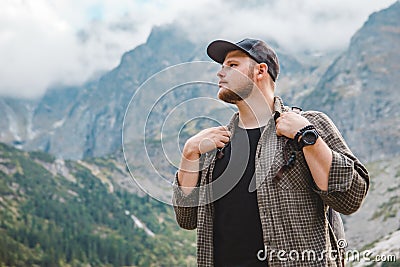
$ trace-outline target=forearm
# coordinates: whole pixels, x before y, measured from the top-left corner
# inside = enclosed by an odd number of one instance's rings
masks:
[[[183,152],[181,161],[180,166],[178,172],[178,182],[181,189],[184,194],[189,195],[196,186],[198,182],[199,176],[199,161],[200,155],[189,148],[185,147]]]
[[[189,172],[181,170],[179,170],[178,173],[178,179],[179,185],[181,189],[185,195],[189,195],[196,186],[198,182],[199,177],[199,173],[197,172]]]
[[[356,211],[360,207],[368,189],[369,181],[369,177],[368,172],[361,162],[355,157],[346,144],[343,138],[331,120],[325,114],[317,112],[311,112],[304,114],[313,125],[317,128],[320,135],[317,142],[323,141],[325,149],[312,150],[306,147],[303,150],[304,154],[310,154],[306,160],[311,171],[310,164],[319,162],[320,166],[325,166],[327,172],[318,172],[321,173],[327,173],[329,178],[322,180],[327,181],[327,188],[317,183],[318,176],[315,174],[315,170],[311,172],[315,182],[313,186],[313,190],[318,193],[325,203],[337,211],[343,214],[350,214]],[[330,160],[330,165],[326,159],[326,155]],[[315,150],[319,152],[314,154]],[[330,150],[328,155],[328,149]]]
[[[191,193],[196,186],[198,182],[200,169],[199,164],[200,155],[210,151],[216,148],[220,148],[224,146],[229,140],[231,134],[225,126],[219,126],[206,129],[202,131],[196,135],[190,138],[186,143],[183,150],[182,157],[178,173],[178,182],[181,189],[183,193],[187,195]]]
[[[205,129],[189,139],[185,144],[179,169],[175,181],[173,197],[173,201],[177,222],[182,228],[189,229],[195,229],[197,226],[197,210],[199,203],[199,189],[198,185],[201,173],[200,166],[200,155],[208,152],[214,149],[223,147],[229,140],[230,132],[223,126]]]
[[[328,145],[323,141],[321,137],[319,137],[314,145],[306,146],[302,149],[307,163],[315,183],[321,191],[328,191],[328,185],[330,168],[332,164],[332,152]]]
[[[330,169],[328,189],[327,191],[323,191],[314,184],[314,191],[318,193],[325,203],[340,213],[348,215],[353,213],[359,209],[367,191],[369,178],[368,173],[364,166],[352,155],[347,153],[342,153],[332,150],[332,165]]]

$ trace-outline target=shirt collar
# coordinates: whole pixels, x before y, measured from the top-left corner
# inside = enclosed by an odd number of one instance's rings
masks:
[[[273,110],[274,108],[272,115],[276,112],[282,113],[288,110],[288,107],[284,106],[282,99],[278,96],[275,96],[274,99]],[[231,132],[233,136],[234,132],[234,131],[237,126],[238,126],[239,118],[239,112],[236,112],[232,117],[227,127]]]

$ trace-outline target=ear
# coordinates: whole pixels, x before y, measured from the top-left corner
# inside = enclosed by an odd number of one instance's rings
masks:
[[[268,72],[268,67],[265,63],[261,63],[259,64],[258,65],[258,70],[257,77],[258,79],[262,79]]]

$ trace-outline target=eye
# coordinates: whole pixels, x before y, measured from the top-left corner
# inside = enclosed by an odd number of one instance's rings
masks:
[[[239,65],[235,63],[231,63],[230,62],[229,67],[234,67]]]

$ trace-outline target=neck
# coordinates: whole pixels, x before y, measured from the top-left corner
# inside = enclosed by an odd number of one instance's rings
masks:
[[[257,88],[253,88],[253,92],[249,97],[244,100],[240,101],[236,104],[238,108],[239,112],[239,127],[247,129],[254,128],[258,128],[266,125],[271,117],[273,110],[274,101],[274,97],[262,94]]]

